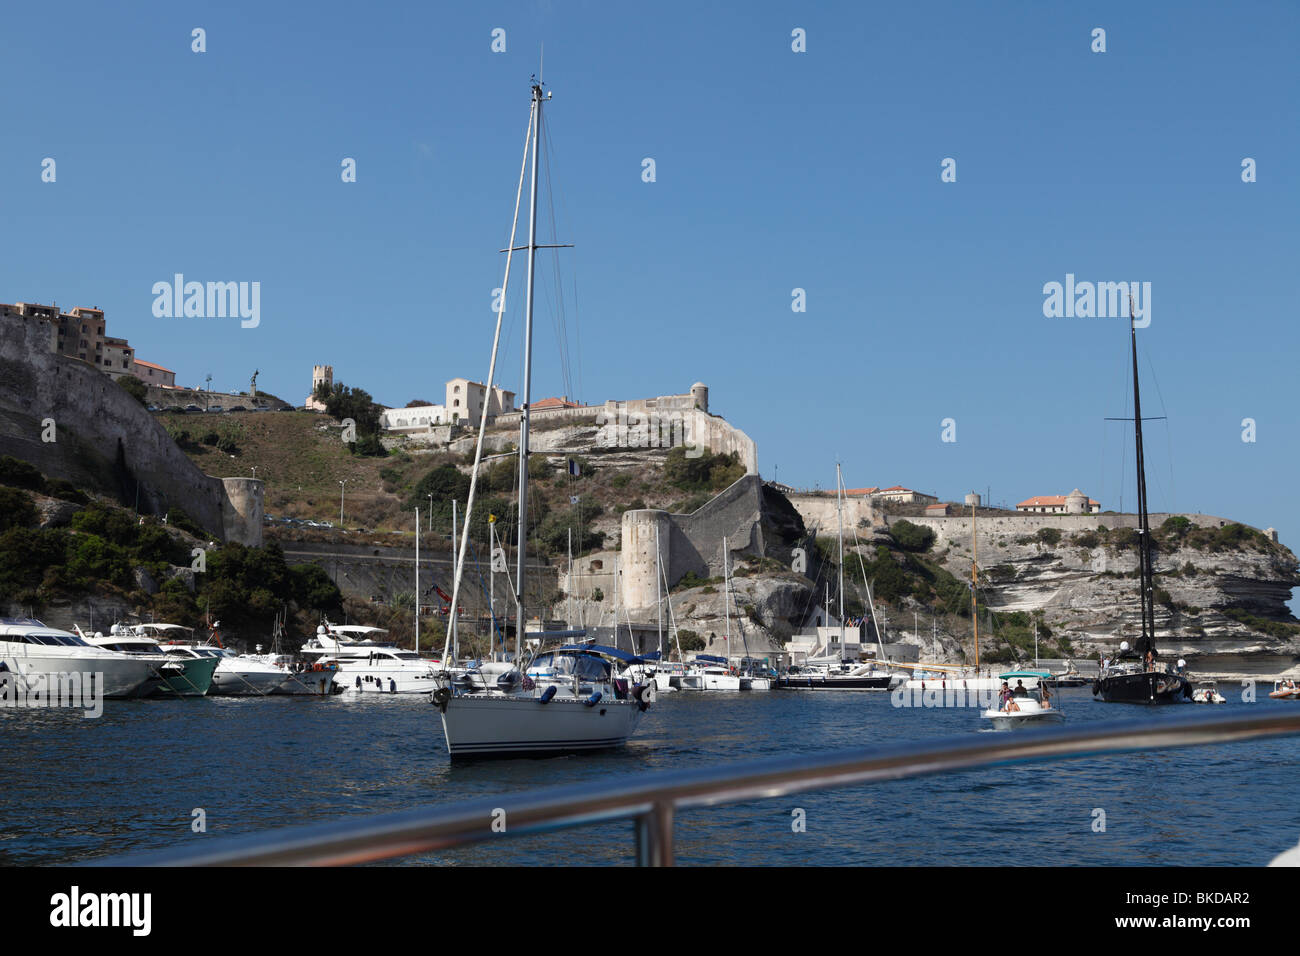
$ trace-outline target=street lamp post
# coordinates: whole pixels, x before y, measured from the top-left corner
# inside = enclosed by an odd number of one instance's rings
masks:
[[[344,527],[344,509],[345,487],[348,479],[339,480],[341,490],[340,499],[340,512],[339,525],[341,531]]]

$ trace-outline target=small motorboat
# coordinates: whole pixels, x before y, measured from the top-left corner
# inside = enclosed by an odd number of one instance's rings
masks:
[[[983,711],[981,717],[990,721],[994,730],[1008,730],[1063,721],[1065,717],[1064,712],[1053,704],[1050,688],[1051,674],[1044,671],[1016,671],[1002,675],[1002,680],[1017,679],[1021,681],[1033,678],[1037,683],[1030,689],[1022,690],[1019,694],[1013,693],[1001,702]]]
[[[1274,682],[1274,690],[1269,694],[1270,698],[1279,699],[1300,699],[1300,688],[1293,679],[1278,680]]]
[[[1196,686],[1191,698],[1194,703],[1217,704],[1226,703],[1226,699],[1218,691],[1216,681],[1199,681]]]

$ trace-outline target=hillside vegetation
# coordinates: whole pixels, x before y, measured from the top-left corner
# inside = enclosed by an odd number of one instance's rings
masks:
[[[343,442],[342,427],[331,416],[304,412],[160,414],[165,427],[190,458],[207,473],[221,476],[254,475],[265,482],[265,510],[275,516],[339,523],[340,482],[346,480],[343,527],[375,533],[414,533],[414,509],[421,510],[421,528],[436,534],[450,534],[454,499],[463,518],[473,454],[453,454],[445,450],[401,448],[384,457],[359,456]],[[551,555],[564,554],[572,528],[575,554],[602,547],[617,547],[622,512],[632,508],[665,508],[677,513],[695,511],[719,491],[744,475],[744,466],[733,456],[705,454],[690,458],[678,447],[667,452],[649,452],[633,466],[605,464],[598,454],[572,456],[581,474],[570,476],[566,457],[534,453],[530,460],[529,547]],[[487,460],[480,475],[473,535],[486,542],[488,514],[498,516],[498,534],[513,533],[518,521],[514,503],[518,481],[517,455],[509,454]]]

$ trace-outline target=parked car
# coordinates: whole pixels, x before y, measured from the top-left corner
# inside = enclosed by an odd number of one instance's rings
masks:
[[[193,404],[185,405],[184,411],[189,412],[200,412],[204,410],[197,405]]]
[[[234,412],[244,412],[248,410],[242,405],[237,405],[232,407],[227,411]]]

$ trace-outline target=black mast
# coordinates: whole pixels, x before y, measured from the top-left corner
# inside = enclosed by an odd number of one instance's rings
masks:
[[[1139,657],[1144,658],[1149,650],[1153,657],[1159,656],[1154,641],[1154,598],[1153,567],[1145,475],[1137,352],[1136,347],[1136,328],[1132,298],[1130,295],[1130,331],[1132,355],[1137,484],[1139,516],[1139,549],[1140,593],[1142,620],[1142,632],[1135,649]]]

